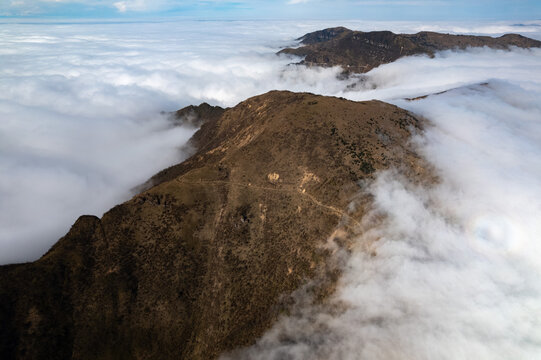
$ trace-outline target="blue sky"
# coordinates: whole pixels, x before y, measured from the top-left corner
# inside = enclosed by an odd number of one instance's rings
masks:
[[[385,20],[535,20],[541,19],[541,0],[337,0],[333,1],[323,0],[232,0],[59,0],[0,0],[0,16],[9,17],[78,18],[127,18],[180,16],[195,19],[352,19]]]

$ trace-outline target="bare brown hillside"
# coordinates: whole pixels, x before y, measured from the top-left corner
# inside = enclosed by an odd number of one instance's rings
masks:
[[[322,299],[331,291],[336,272],[324,264],[330,253],[321,246],[331,237],[345,237],[363,213],[363,206],[348,210],[352,198],[362,190],[357,181],[372,177],[375,171],[398,166],[412,176],[422,175],[426,171],[418,157],[408,144],[411,133],[421,130],[421,122],[403,109],[379,101],[357,102],[308,94],[275,91],[249,99],[228,110],[203,106],[185,110],[207,119],[192,141],[198,150],[191,158],[156,175],[149,184],[150,188],[108,211],[101,219],[94,216],[81,216],[68,233],[39,260],[32,263],[0,267],[0,359],[214,359],[224,351],[253,343],[288,306],[287,295],[313,278],[326,279],[314,291],[314,297]]]

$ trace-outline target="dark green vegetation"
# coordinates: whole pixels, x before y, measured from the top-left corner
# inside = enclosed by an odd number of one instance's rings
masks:
[[[341,27],[331,28],[307,34],[299,39],[304,46],[297,48],[288,48],[279,52],[305,57],[301,64],[320,66],[333,66],[340,65],[349,73],[365,73],[380,65],[392,62],[404,56],[423,54],[433,56],[436,51],[454,49],[464,49],[468,47],[488,47],[496,49],[506,49],[512,46],[524,48],[541,47],[541,42],[516,34],[507,34],[497,38],[485,36],[457,35],[444,34],[432,32],[421,32],[414,34],[395,34],[389,31],[380,31],[368,32],[354,31]]]
[[[0,359],[214,359],[224,351],[251,344],[291,305],[287,295],[312,279],[316,285],[312,291],[315,301],[323,301],[333,290],[338,270],[326,263],[330,251],[322,245],[332,237],[343,245],[369,203],[365,201],[353,208],[348,206],[361,190],[357,181],[370,178],[376,170],[400,166],[410,177],[425,176],[425,166],[408,144],[411,133],[421,129],[421,122],[406,111],[379,101],[353,102],[335,98],[285,92],[272,92],[247,100],[228,110],[204,106],[186,108],[179,113],[180,121],[202,121],[203,125],[191,141],[197,150],[191,158],[156,175],[141,193],[108,211],[101,219],[93,216],[81,216],[64,237],[36,262],[0,267]]]

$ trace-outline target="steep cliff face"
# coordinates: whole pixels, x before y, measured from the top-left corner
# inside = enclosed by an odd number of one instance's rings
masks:
[[[411,176],[423,176],[426,171],[422,162],[408,144],[411,133],[421,130],[422,123],[406,111],[379,101],[353,102],[342,99],[286,92],[271,92],[247,100],[232,109],[207,109],[207,120],[192,141],[198,150],[191,158],[156,175],[150,188],[108,211],[102,218],[82,216],[48,253],[34,263],[0,267],[0,358],[5,359],[212,359],[227,350],[250,344],[264,332],[288,306],[288,295],[311,279],[321,279],[313,289],[315,299],[324,299],[332,290],[337,271],[326,263],[329,253],[323,245],[329,238],[346,239],[350,229],[363,214],[363,202],[354,208],[348,206],[356,195],[363,192],[358,180],[370,178],[376,170],[399,166]]]
[[[524,48],[541,47],[541,42],[516,34],[507,34],[497,38],[485,36],[454,35],[431,32],[421,32],[414,34],[395,34],[389,31],[378,31],[370,32],[352,31],[343,27],[326,29],[307,34],[299,39],[304,46],[297,48],[286,48],[278,53],[289,54],[305,57],[301,64],[321,66],[343,66],[346,72],[355,73],[365,73],[380,65],[392,62],[404,56],[420,54],[426,54],[432,56],[436,51],[452,49],[464,49],[468,47],[488,47],[496,49],[506,49],[512,46]]]

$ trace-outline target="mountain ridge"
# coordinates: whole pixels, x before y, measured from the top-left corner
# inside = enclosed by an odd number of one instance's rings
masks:
[[[339,271],[329,261],[328,241],[346,245],[370,201],[362,195],[362,180],[369,181],[377,170],[399,167],[413,179],[425,178],[430,171],[408,142],[412,134],[422,131],[423,121],[395,106],[378,101],[358,102],[304,93],[274,91],[247,100],[230,109],[216,109],[193,138],[198,150],[189,159],[164,171],[149,188],[105,213],[103,217],[81,216],[67,233],[37,262],[0,267],[0,354],[1,358],[64,359],[214,359],[225,351],[252,344],[291,305],[290,294],[303,285],[314,284],[310,292],[316,301],[323,301],[333,291]],[[209,110],[205,105],[188,111]]]
[[[302,45],[296,48],[285,48],[277,53],[305,57],[299,64],[310,66],[343,66],[345,73],[365,73],[380,65],[393,62],[402,57],[423,54],[433,57],[436,51],[459,49],[463,50],[469,47],[487,47],[495,49],[508,49],[512,46],[523,48],[541,47],[541,42],[518,34],[506,34],[496,38],[487,36],[461,35],[455,35],[424,31],[413,34],[398,34],[388,31],[375,31],[369,32],[355,31],[342,27],[324,29],[306,34],[298,39]]]

